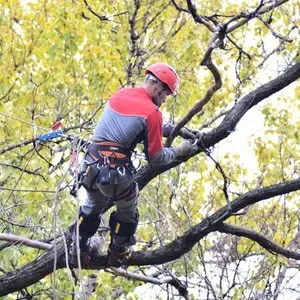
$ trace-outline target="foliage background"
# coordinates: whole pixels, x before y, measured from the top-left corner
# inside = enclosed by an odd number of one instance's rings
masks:
[[[190,14],[178,11],[172,2],[160,1],[86,1],[52,0],[34,1],[0,0],[0,144],[1,149],[30,139],[48,131],[53,122],[62,120],[65,133],[75,133],[85,138],[89,138],[105,104],[110,95],[121,87],[139,85],[143,79],[143,69],[155,61],[165,61],[174,66],[181,78],[180,92],[174,101],[170,99],[163,109],[166,119],[175,123],[182,119],[199,99],[203,97],[213,81],[211,72],[200,64],[209,44],[212,34],[205,26],[195,23]],[[216,168],[215,160],[220,164],[228,179],[227,191],[230,200],[250,190],[298,178],[299,162],[299,80],[278,94],[267,99],[245,117],[245,123],[237,127],[231,137],[210,150],[213,160],[203,153],[192,158],[187,162],[158,176],[142,191],[139,205],[141,220],[138,232],[139,242],[136,249],[153,249],[167,244],[209,215],[226,204],[223,187],[224,177]],[[69,143],[62,139],[47,143],[35,150],[33,144],[16,148],[1,155],[0,190],[0,231],[47,242],[63,232],[73,220],[81,200],[71,198],[67,188],[60,190],[71,179],[66,171],[69,166]],[[191,299],[272,299],[293,290],[293,295],[299,295],[299,286],[285,275],[292,268],[294,278],[298,275],[297,262],[270,254],[251,240],[232,235],[213,233],[195,245],[192,251],[176,261],[149,269],[146,265],[142,269],[146,272],[155,270],[158,274],[172,274],[188,284]],[[201,111],[190,120],[188,127],[206,132],[219,125],[222,118],[240,97],[273,78],[299,60],[299,1],[290,1],[238,28],[227,37],[223,49],[215,48],[212,58],[220,72],[223,84]],[[299,208],[298,193],[291,193],[247,208],[244,214],[231,217],[229,223],[258,231],[281,245],[298,251],[298,222]],[[45,299],[53,297],[70,299],[74,289],[69,271],[65,269],[55,272],[38,283],[15,295],[20,298],[27,293]],[[195,1],[199,14],[225,22],[229,17],[255,9],[260,1],[217,1],[209,2]],[[142,283],[121,278],[103,270],[98,275],[97,298],[109,299],[115,297],[118,291],[132,299],[139,299],[133,290]],[[3,242],[0,253],[0,268],[3,273],[14,270],[35,258],[42,251],[26,247],[9,247]],[[162,286],[156,293],[164,291],[172,298],[178,293],[174,288]],[[255,128],[257,120],[263,120],[263,126]],[[248,145],[240,148],[239,144],[241,140]],[[178,137],[173,144],[181,142]],[[185,8],[185,3],[177,3]],[[84,270],[84,275],[92,272]]]

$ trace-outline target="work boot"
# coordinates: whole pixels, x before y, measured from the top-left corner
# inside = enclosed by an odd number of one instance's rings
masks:
[[[83,265],[88,265],[90,260],[91,247],[90,244],[90,238],[85,238],[79,237],[79,244],[80,256],[80,260]],[[73,241],[69,251],[70,257],[70,261],[73,265],[74,264],[78,263],[78,259],[77,252],[78,248],[76,242],[77,241]]]
[[[110,266],[119,267],[123,264],[126,264],[126,260],[128,260],[130,256],[132,251],[130,246],[132,246],[137,243],[135,236],[134,236],[137,228],[139,215],[137,210],[135,221],[134,223],[130,223],[122,221],[118,218],[116,212],[112,212],[110,216],[109,225],[110,229],[111,241],[108,250],[109,262]]]
[[[115,244],[113,240],[112,239],[108,249],[108,253],[109,259],[108,264],[111,266],[115,267],[119,267],[122,265],[126,264],[126,260],[128,260],[131,255],[131,251],[132,251],[131,247],[127,246],[119,246]]]
[[[102,250],[104,242],[103,238],[94,236],[90,238],[85,238],[79,237],[80,261],[83,266],[88,266],[89,263],[92,255]],[[71,263],[76,265],[78,263],[77,250],[76,242],[73,242],[69,250],[70,260]]]
[[[80,255],[81,263],[85,265],[89,264],[90,257],[91,251],[95,246],[95,250],[100,248],[100,243],[98,239],[92,236],[97,232],[99,227],[101,218],[100,219],[99,214],[85,214],[82,210],[81,206],[78,213],[78,216],[75,221],[70,228],[70,231],[74,233],[72,235],[73,243],[69,251],[70,255],[70,262],[75,264],[78,262],[77,253],[77,248],[81,249],[80,250]],[[77,247],[77,236],[79,236],[79,247]],[[78,223],[78,229],[77,226],[77,221]]]

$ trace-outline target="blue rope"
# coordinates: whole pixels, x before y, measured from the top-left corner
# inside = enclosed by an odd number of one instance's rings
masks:
[[[51,132],[44,134],[40,134],[42,135],[38,136],[38,140],[43,141],[48,141],[57,137],[61,136],[63,134],[63,130],[58,130],[56,131]]]

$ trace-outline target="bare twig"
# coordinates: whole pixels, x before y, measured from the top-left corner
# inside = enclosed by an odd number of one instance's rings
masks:
[[[98,14],[98,13],[94,11],[86,0],[84,0],[84,2],[88,10],[94,15],[101,21],[111,21],[111,17],[112,18],[116,16],[119,16],[127,13],[127,11],[122,12],[109,16],[103,16],[102,14],[102,16]],[[84,16],[85,18],[87,17],[85,16]]]
[[[278,51],[283,50],[285,46],[285,42],[282,40],[281,40],[278,46],[275,48],[269,53],[264,55],[263,60],[257,65],[257,69],[258,68],[262,67],[265,62],[275,53]]]
[[[238,45],[237,44],[233,39],[228,36],[227,37],[228,39],[240,52],[241,53],[247,56],[250,61],[252,59],[251,55],[244,51],[243,48]]]
[[[280,34],[276,33],[274,29],[271,27],[269,23],[264,20],[258,15],[257,17],[270,31],[274,37],[282,40],[285,42],[289,42],[290,43],[294,41],[291,38],[282,36]]]
[[[8,188],[0,187],[0,190],[4,190],[16,192],[22,192],[39,193],[55,193],[58,191],[52,190],[42,190],[26,189],[18,189]]]
[[[40,176],[45,182],[47,181],[43,175],[36,172],[37,171],[32,171],[28,170],[16,165],[6,163],[2,163],[1,161],[0,166],[10,167],[21,171],[28,174],[33,175]]]
[[[229,110],[226,110],[222,111],[218,114],[214,116],[214,117],[207,121],[203,123],[201,127],[199,128],[200,132],[201,130],[208,127],[221,117],[225,115],[229,112]]]
[[[237,15],[232,18],[223,24],[227,27],[226,34],[227,34],[235,30],[248,22],[252,19],[258,16],[266,13],[285,3],[289,1],[290,0],[281,0],[279,1],[275,1],[271,4],[265,7],[266,8],[261,8],[261,4],[255,9],[247,14],[243,13]],[[229,24],[238,20],[239,19],[243,19],[241,20],[230,27],[228,27]]]
[[[229,184],[228,182],[228,178],[225,173],[222,167],[219,162],[214,159],[210,154],[209,152],[205,152],[205,153],[215,164],[216,168],[221,174],[223,178],[223,186],[222,190],[224,194],[228,207],[230,207],[230,201],[228,193],[228,188]]]

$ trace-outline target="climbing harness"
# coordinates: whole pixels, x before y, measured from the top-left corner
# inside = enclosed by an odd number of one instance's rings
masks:
[[[73,166],[73,171],[71,171],[71,175],[75,176],[75,182],[70,192],[72,196],[76,197],[78,189],[83,185],[87,191],[94,192],[98,190],[94,188],[95,183],[103,185],[114,185],[114,190],[113,201],[127,197],[136,191],[136,183],[134,183],[120,195],[116,196],[117,187],[119,180],[119,176],[124,176],[127,169],[134,173],[135,170],[130,159],[131,153],[129,150],[114,142],[105,141],[95,142],[81,142],[75,137],[70,137],[71,147],[71,163]],[[78,145],[81,145],[81,151],[85,152],[84,158],[79,169],[76,160]],[[96,165],[97,172],[96,173],[88,185],[85,181],[87,175],[92,165]]]
[[[113,201],[116,201],[120,196],[120,194],[117,198],[116,191],[117,193],[117,186],[119,182],[119,176],[124,176],[126,172],[126,168],[132,172],[134,171],[130,158],[131,154],[130,151],[119,144],[114,142],[104,141],[100,141],[96,142],[93,142],[90,146],[87,153],[94,161],[97,165],[98,172],[96,174],[96,183],[103,185],[114,185],[113,196]],[[127,196],[127,193],[132,193],[133,187],[135,190],[135,186],[132,185],[122,193],[122,197]]]
[[[84,160],[81,165],[78,162],[78,157],[79,153],[83,152],[86,158],[88,148],[91,143],[91,142],[78,137],[78,136],[74,134],[69,134],[71,135],[68,135],[67,139],[70,143],[70,160],[69,173],[73,178],[74,183],[70,191],[70,194],[75,197],[77,197],[77,192],[80,188],[80,187],[84,185],[85,178],[89,170],[91,164],[85,159]],[[93,191],[92,188],[85,186],[85,188],[90,190]],[[87,166],[86,170],[83,166]]]

